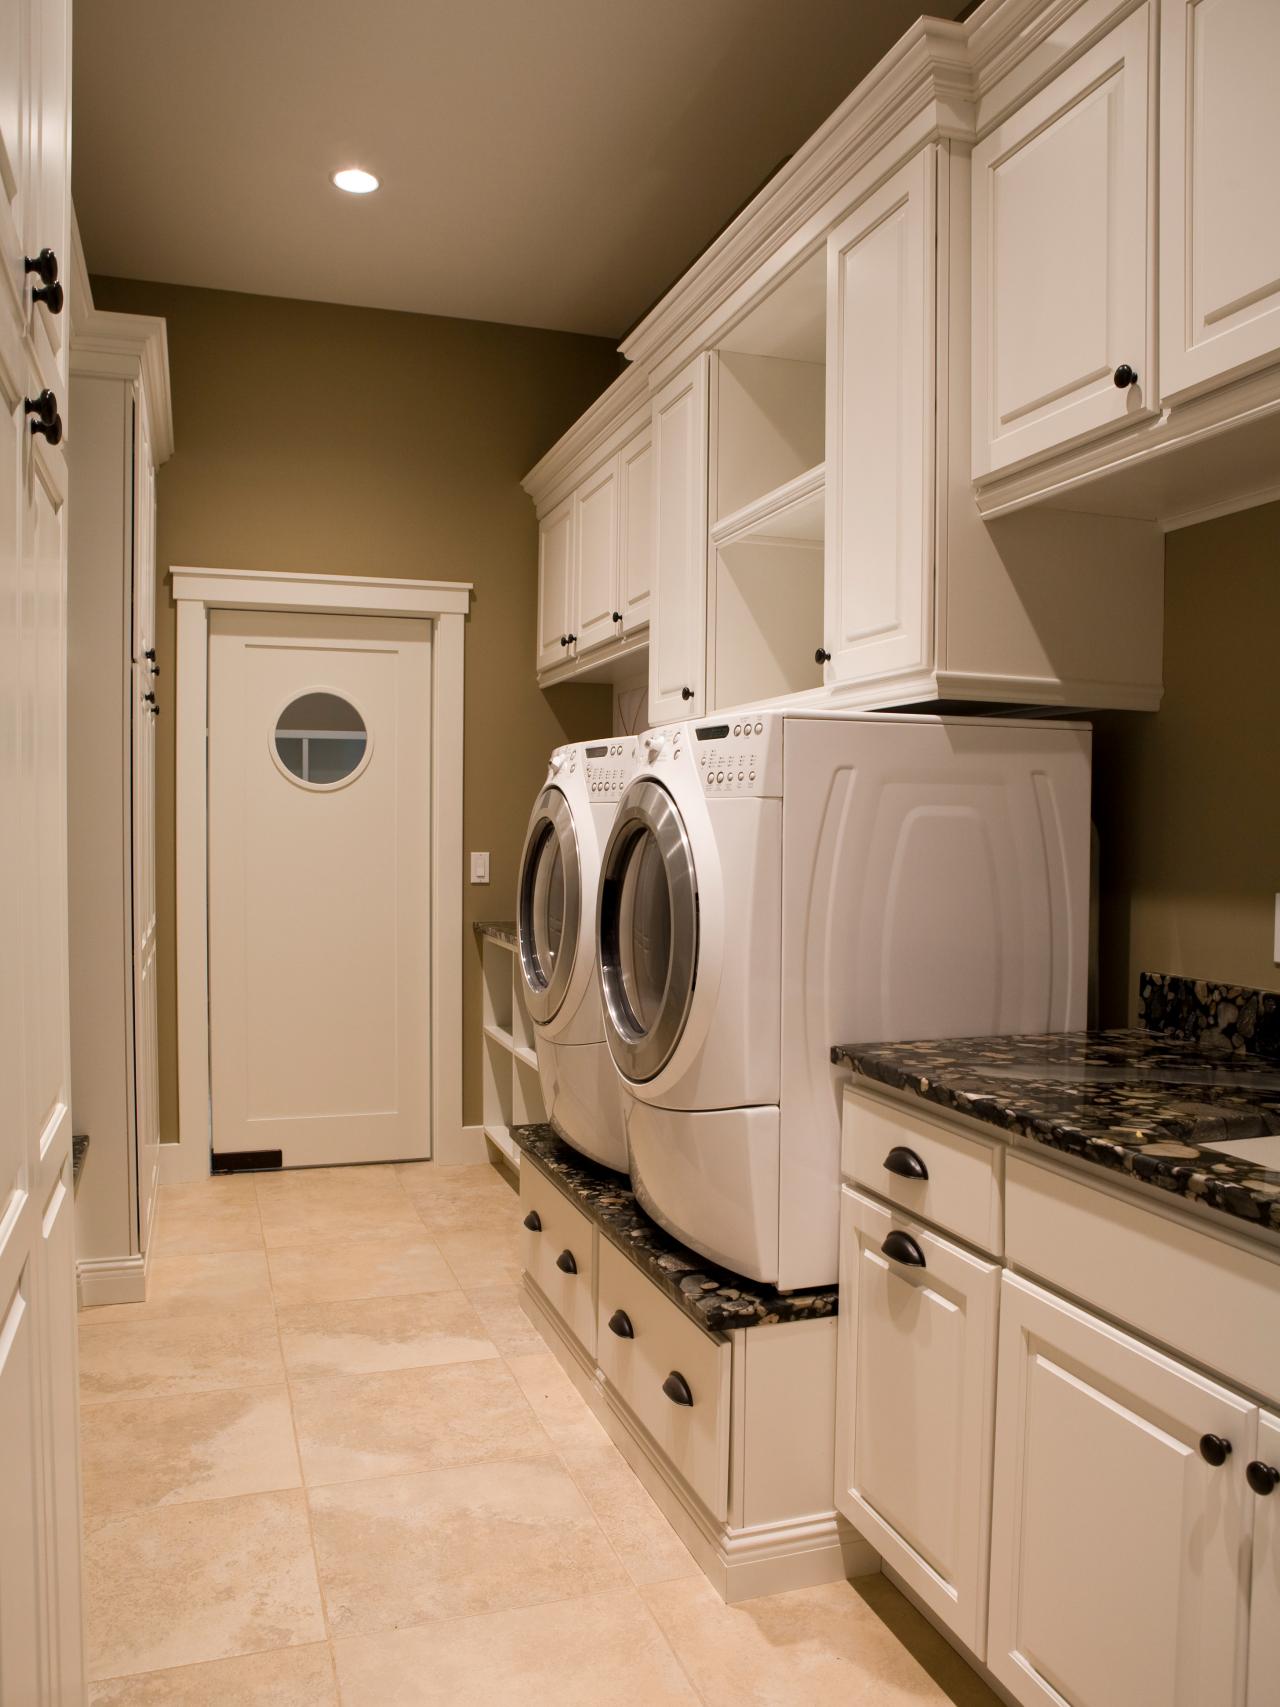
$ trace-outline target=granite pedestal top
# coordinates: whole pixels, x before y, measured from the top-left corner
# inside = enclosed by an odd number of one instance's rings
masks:
[[[517,926],[514,921],[474,921],[473,929],[477,936],[489,938],[503,943],[513,948],[518,947]]]
[[[836,1286],[787,1294],[717,1267],[672,1238],[639,1208],[626,1177],[591,1162],[562,1141],[549,1125],[513,1126],[511,1136],[522,1152],[522,1165],[534,1165],[641,1271],[696,1324],[711,1334],[721,1334],[732,1329],[835,1316],[839,1295]]]
[[[1257,1055],[1207,1048],[1186,1037],[1143,1030],[1111,1030],[1043,1035],[840,1046],[832,1050],[833,1062],[850,1066],[855,1074],[988,1124],[1016,1144],[1037,1144],[1125,1174],[1151,1188],[1195,1201],[1260,1231],[1280,1236],[1280,1169],[1250,1158],[1247,1145],[1237,1154],[1221,1154],[1211,1145],[1280,1132],[1280,1061]]]

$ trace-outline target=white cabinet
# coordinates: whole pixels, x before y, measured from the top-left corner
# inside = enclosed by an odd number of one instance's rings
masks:
[[[1150,198],[1151,118],[1148,85],[1150,5],[1142,5],[981,138],[972,160],[972,472],[979,481],[1023,461],[1147,417],[1157,405],[1149,308],[1154,222]],[[983,105],[997,111],[1005,101],[998,86]]]
[[[612,457],[575,492],[575,567],[570,598],[570,630],[579,657],[612,639],[615,633],[614,615],[619,581],[620,548],[618,464]]]
[[[1250,1630],[1246,1707],[1273,1707],[1280,1675],[1280,1417],[1264,1411],[1260,1415],[1255,1459],[1246,1469],[1255,1504],[1251,1583]]]
[[[537,669],[543,671],[564,663],[570,644],[570,595],[574,564],[574,502],[572,494],[539,520],[539,563]]]
[[[841,1206],[840,1331],[836,1463],[836,1506],[891,1564],[935,1615],[981,1658],[985,1640],[987,1542],[990,1500],[999,1264],[980,1258],[908,1217],[845,1186]]]
[[[649,624],[654,560],[654,530],[653,447],[651,431],[647,422],[644,429],[624,445],[618,456],[621,513],[618,606],[624,635],[630,635]]]
[[[933,512],[934,406],[935,151],[927,148],[835,228],[827,242],[827,419],[825,647],[828,681],[847,681],[896,676],[926,668],[932,658],[934,553]]]
[[[1242,1471],[1255,1450],[1258,1415],[1246,1400],[1077,1308],[1008,1273],[1002,1283],[987,1665],[1021,1703],[1077,1707],[1205,1707],[1242,1700],[1250,1534],[1256,1501]],[[1229,1443],[1231,1455],[1216,1465],[1212,1458],[1215,1439]]]
[[[68,610],[70,992],[73,1096],[78,1128],[92,1139],[75,1208],[81,1295],[87,1305],[141,1300],[160,1155],[155,837],[155,729],[166,698],[155,650],[155,466],[172,452],[165,322],[148,317],[100,313],[84,300],[76,306],[71,361],[75,438],[71,450],[75,481],[69,507]]]
[[[1163,0],[1161,13],[1160,268],[1160,346],[1162,386],[1166,399],[1186,396],[1280,358],[1280,228],[1275,172],[1280,155],[1280,7],[1275,0]]]
[[[699,355],[653,395],[655,561],[649,659],[649,719],[653,725],[701,715],[705,708],[706,574],[708,527],[710,355]]]

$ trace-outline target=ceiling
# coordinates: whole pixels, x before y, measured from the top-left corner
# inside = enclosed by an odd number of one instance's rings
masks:
[[[74,199],[92,273],[620,336],[681,272],[775,168],[821,123],[922,9],[920,0],[211,0],[78,0],[74,23]],[[374,196],[352,197],[334,190],[328,174],[351,163],[372,170],[384,185]],[[961,0],[925,0],[924,10],[952,17]]]

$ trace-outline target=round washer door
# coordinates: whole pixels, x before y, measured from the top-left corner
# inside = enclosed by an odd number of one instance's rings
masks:
[[[687,833],[673,798],[658,783],[642,778],[633,783],[623,796],[603,858],[597,917],[597,945],[606,1037],[614,1061],[625,1078],[638,1084],[654,1078],[670,1060],[687,1023],[696,981],[699,939],[699,917],[696,875]]]
[[[519,958],[530,1018],[543,1025],[553,1019],[564,1001],[573,971],[581,920],[581,871],[578,845],[571,812],[564,794],[557,788],[544,788],[534,807],[521,860],[518,891],[517,926]]]

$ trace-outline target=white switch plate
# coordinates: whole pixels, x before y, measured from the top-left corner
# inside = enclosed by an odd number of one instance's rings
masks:
[[[470,855],[470,880],[472,884],[488,884],[490,880],[490,857],[487,851],[479,852],[473,851]]]

